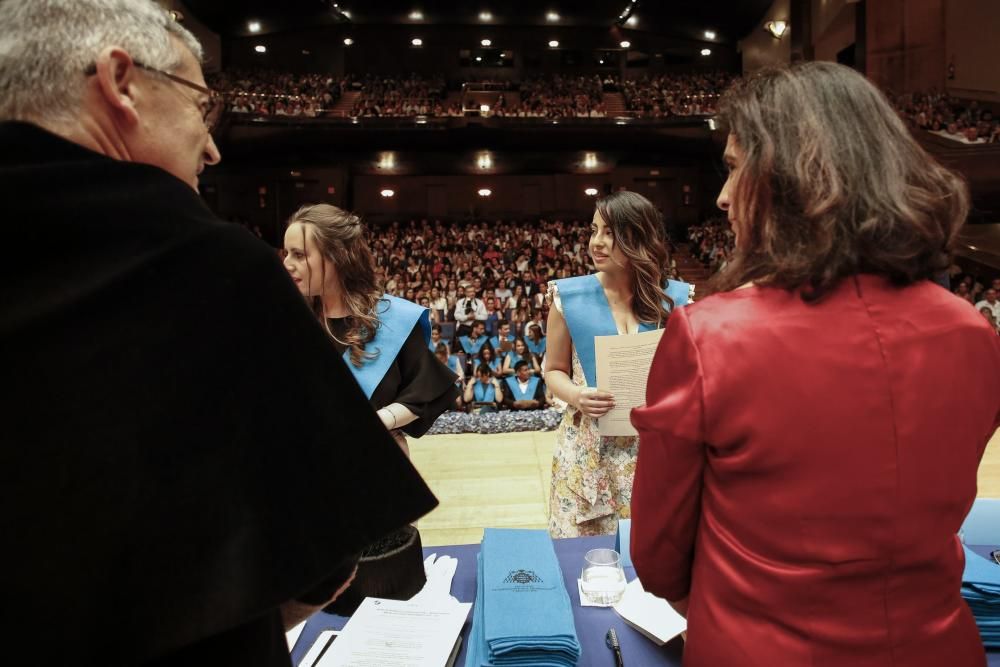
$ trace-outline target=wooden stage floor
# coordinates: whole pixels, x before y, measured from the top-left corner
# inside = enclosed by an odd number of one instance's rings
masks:
[[[490,435],[474,434],[428,436],[408,441],[414,463],[440,501],[440,506],[418,523],[424,546],[476,543],[480,541],[484,527],[525,528],[546,528],[552,453],[555,442],[555,432],[528,432]],[[991,440],[979,470],[979,496],[984,497],[1000,497],[1000,430]]]

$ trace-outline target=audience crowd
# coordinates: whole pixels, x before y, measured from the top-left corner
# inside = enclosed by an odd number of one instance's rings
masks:
[[[655,118],[681,116],[714,115],[719,97],[734,80],[734,75],[717,71],[710,74],[671,74],[641,77],[636,79],[625,80],[622,86],[622,92],[627,110],[638,117]]]
[[[891,97],[895,107],[911,127],[930,131],[954,140],[969,143],[1000,143],[1000,118],[990,109],[976,101],[967,102],[942,93],[916,93]]]

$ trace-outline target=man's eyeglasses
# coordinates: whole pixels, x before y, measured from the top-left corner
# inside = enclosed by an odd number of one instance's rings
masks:
[[[133,64],[139,68],[158,75],[185,86],[205,95],[208,99],[199,103],[203,118],[203,122],[210,133],[216,130],[223,114],[225,102],[223,95],[211,89],[165,71],[145,65],[137,60],[133,60]],[[83,72],[88,76],[96,75],[96,64],[92,64]]]

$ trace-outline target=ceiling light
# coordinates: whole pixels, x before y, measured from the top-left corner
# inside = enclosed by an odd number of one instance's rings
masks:
[[[480,107],[480,111],[483,113],[488,113],[490,108],[488,104],[482,104]]]
[[[711,30],[707,30],[705,31],[704,32],[704,37],[709,40],[712,40],[716,39],[717,35],[716,31]]]
[[[481,153],[477,159],[477,166],[481,169],[490,169],[493,165],[491,155],[488,153]]]
[[[480,56],[476,56],[475,60],[477,61],[475,62],[480,62],[482,61],[482,57]]]
[[[422,39],[420,38],[413,38],[411,41],[412,46],[417,47],[419,47],[423,45]]]
[[[351,15],[349,11],[347,10],[341,10],[341,12],[346,18],[350,19],[351,17]]]
[[[247,27],[250,33],[258,33],[261,29],[261,25],[259,21],[249,21]]]
[[[384,189],[380,191],[381,196],[385,198],[390,198],[394,196],[395,192],[391,189]]]
[[[600,59],[599,62],[599,64],[603,65],[605,61],[602,59]]]
[[[629,41],[625,40],[624,40],[620,42],[620,47],[624,49],[628,49],[631,45]]]
[[[345,46],[349,46],[353,45],[354,41],[352,38],[348,37],[349,38],[344,38],[343,43]]]
[[[481,46],[485,47],[489,47],[492,43],[490,39],[484,39],[482,40],[481,41]]]
[[[768,21],[764,26],[765,30],[769,32],[774,38],[779,39],[784,35],[788,28],[788,22],[781,20],[777,20],[775,21]]]
[[[584,193],[588,196],[595,196],[598,194],[598,190],[596,188],[590,187],[585,189]]]
[[[483,188],[478,190],[478,195],[482,197],[489,197],[492,193],[493,192],[489,189],[487,188]]]
[[[559,41],[557,40],[550,40],[547,45],[551,48],[555,48],[559,47]]]
[[[427,118],[424,116],[417,116],[415,122],[417,124],[427,124]]]
[[[711,49],[707,48],[703,48],[702,50],[701,48],[700,54],[703,56],[708,56],[712,53]]]
[[[597,165],[597,157],[595,153],[585,153],[584,166],[587,168],[595,168]]]
[[[424,17],[421,11],[417,10],[413,10],[409,15],[410,20],[418,21],[423,20]]]
[[[616,120],[616,122],[617,125],[626,125],[627,123],[628,122],[624,119],[620,119]]]
[[[558,22],[560,19],[560,15],[553,11],[551,11],[546,14],[547,21],[552,22]]]
[[[635,15],[631,15],[626,22],[627,26],[633,27],[637,25],[639,20],[637,16]]]
[[[254,50],[258,53],[262,54],[267,52],[266,46],[258,44],[254,46]]]
[[[395,166],[395,153],[387,151],[380,154],[379,161],[376,166],[379,169],[393,170]]]
[[[493,16],[492,15],[489,11],[482,11],[479,15],[479,19],[482,21],[488,21],[492,20]]]

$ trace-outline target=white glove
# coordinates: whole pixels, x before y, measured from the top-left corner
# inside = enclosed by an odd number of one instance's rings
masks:
[[[452,581],[458,565],[457,559],[449,556],[437,557],[437,554],[432,554],[424,560],[424,567],[427,580],[424,587],[415,595],[411,598],[411,602],[416,601],[427,604],[459,602],[450,594]]]

